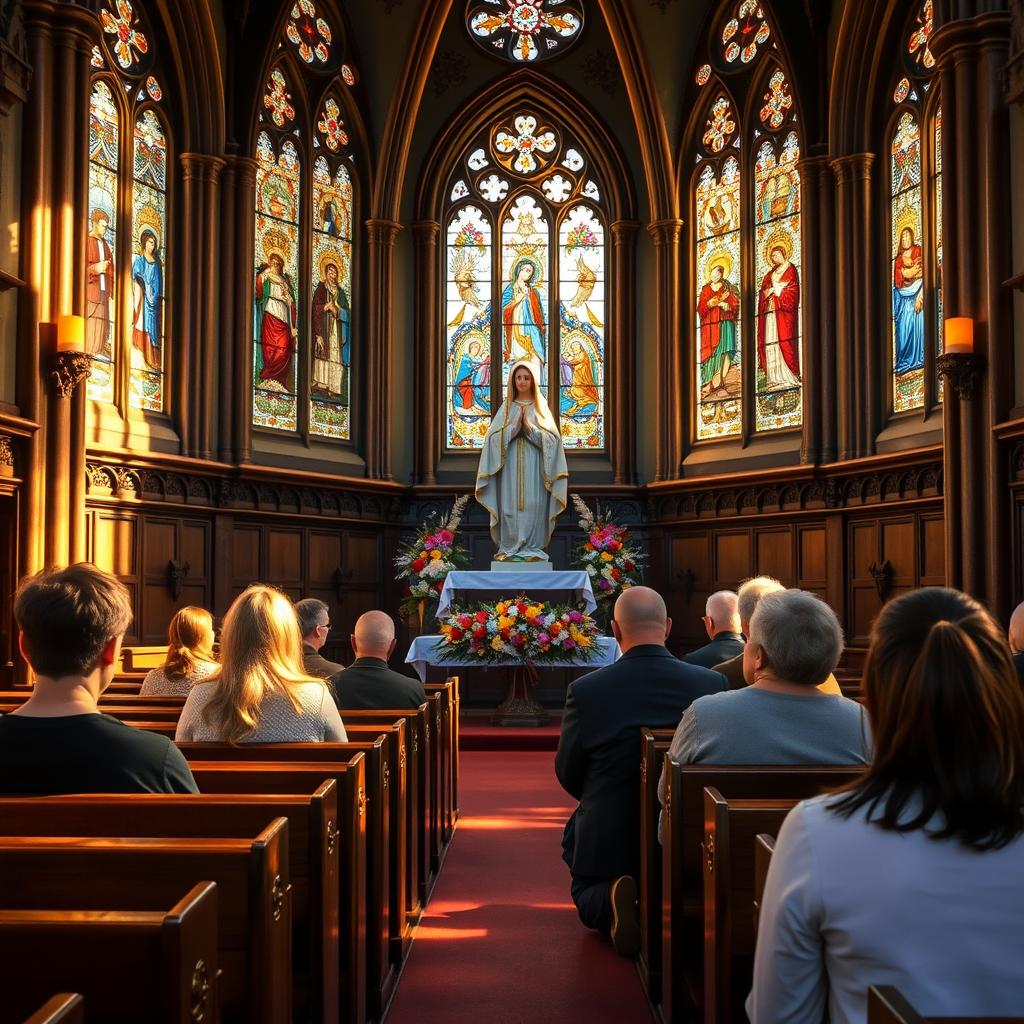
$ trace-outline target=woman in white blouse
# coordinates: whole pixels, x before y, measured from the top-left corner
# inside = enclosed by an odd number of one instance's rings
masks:
[[[185,703],[176,732],[176,741],[245,743],[347,741],[347,735],[334,702],[324,680],[310,676],[304,671],[300,631],[292,603],[278,589],[258,584],[251,586],[236,599],[225,617],[221,641],[221,669],[218,677],[194,686]]]
[[[927,588],[893,599],[876,620],[864,673],[864,695],[874,738],[874,759],[859,780],[837,794],[801,802],[787,817],[778,836],[761,909],[752,990],[746,1009],[753,1024],[860,1024],[866,1020],[866,994],[871,985],[895,985],[922,1016],[993,1017],[1020,1013],[1024,1002],[1024,694],[1016,676],[1008,647],[996,623],[975,600],[952,589]]]
[[[168,652],[163,666],[151,670],[145,677],[140,690],[140,696],[187,696],[194,684],[211,676],[219,667],[213,655],[214,632],[212,615],[204,609],[196,606],[188,606],[181,609],[173,616],[168,629]]]

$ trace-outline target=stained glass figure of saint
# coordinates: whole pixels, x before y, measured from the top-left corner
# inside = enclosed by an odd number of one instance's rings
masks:
[[[314,393],[340,399],[342,404],[348,404],[349,382],[348,378],[351,362],[351,321],[349,301],[341,282],[341,272],[336,255],[328,250],[321,258],[320,274],[321,278],[312,296],[313,362],[312,389]]]
[[[800,287],[797,269],[791,262],[792,250],[792,239],[784,230],[768,240],[766,247],[769,268],[762,281],[758,298],[758,364],[765,377],[765,391],[783,391],[800,388],[799,318]]]
[[[540,293],[537,287],[538,269],[537,263],[532,259],[525,257],[516,261],[512,267],[509,282],[502,293],[502,311],[504,346],[504,360],[507,364],[514,357],[534,361],[543,367],[546,363],[546,317]],[[513,353],[513,343],[517,347]]]
[[[162,370],[161,356],[163,276],[162,264],[159,256],[157,236],[151,228],[145,228],[139,238],[139,251],[134,257],[132,265],[133,297],[133,345],[142,355],[147,367],[158,372]]]
[[[916,243],[912,227],[904,226],[900,233],[899,247],[894,260],[893,279],[893,304],[895,347],[894,372],[898,375],[924,366],[924,323],[923,260],[922,247]]]
[[[738,291],[728,278],[733,266],[731,256],[724,252],[710,258],[708,262],[709,279],[701,288],[697,308],[700,324],[701,370],[701,397],[703,402],[723,402],[737,396],[730,388],[729,374],[737,362],[736,325],[740,304]]]
[[[285,270],[285,254],[279,249],[267,248],[267,263],[261,264],[256,276],[255,289],[257,340],[262,352],[262,367],[259,374],[262,385],[277,384],[282,391],[292,391],[290,376],[297,335],[297,310],[294,284]]]

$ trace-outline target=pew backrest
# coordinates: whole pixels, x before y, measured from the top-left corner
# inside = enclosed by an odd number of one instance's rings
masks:
[[[868,1001],[867,1024],[1024,1024],[1024,1016],[1004,1017],[921,1017],[895,986],[871,986],[868,991]]]
[[[755,938],[759,924],[759,920],[767,876],[775,843],[775,835],[761,833],[755,837],[754,858],[754,886],[753,909],[753,923]]]
[[[76,993],[62,993],[53,996],[38,1010],[25,1020],[25,1024],[85,1024],[84,1001],[81,995]]]

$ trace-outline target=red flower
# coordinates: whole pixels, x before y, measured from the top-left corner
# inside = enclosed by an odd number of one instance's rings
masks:
[[[475,617],[477,622],[480,623],[486,624],[489,617],[487,611],[481,610],[476,613]]]
[[[617,540],[613,540],[609,545],[612,551],[619,551],[622,547],[622,543]]]
[[[449,637],[452,642],[458,642],[462,640],[464,635],[462,631],[457,627],[453,627],[450,632]]]
[[[465,630],[469,628],[473,621],[471,616],[467,614],[460,614],[458,617],[458,621],[461,628]]]
[[[528,606],[525,602],[521,601],[517,601],[516,606],[519,614],[525,614]]]
[[[613,579],[618,580],[620,579],[621,575],[620,571],[616,568],[613,568],[611,574]]]
[[[413,561],[411,566],[412,570],[418,574],[425,568],[425,563],[423,559],[419,558]]]
[[[477,637],[483,637],[486,633],[486,629],[484,625],[480,622],[476,622],[472,627],[472,631],[473,635]]]
[[[443,590],[444,582],[445,581],[439,580],[434,584],[434,588],[439,594]]]
[[[510,629],[506,627],[506,628],[500,630],[499,633],[503,641],[507,641],[510,639],[511,633]]]
[[[625,560],[624,567],[627,572],[632,572],[635,568],[635,564],[630,560]]]

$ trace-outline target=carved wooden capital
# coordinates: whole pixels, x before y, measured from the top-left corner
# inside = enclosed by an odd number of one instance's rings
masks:
[[[647,227],[656,247],[661,247],[678,244],[684,223],[681,219],[667,219],[652,222]]]
[[[846,184],[853,181],[862,180],[870,180],[873,165],[877,156],[872,153],[859,153],[836,158],[831,161],[831,165],[840,184]]]
[[[956,353],[944,353],[936,358],[936,369],[946,382],[948,386],[953,388],[961,401],[974,400],[980,385],[984,367],[983,359],[976,354]]]
[[[415,242],[418,247],[425,247],[436,246],[439,242],[441,231],[441,225],[437,221],[431,220],[422,220],[414,222],[411,226]]]
[[[613,245],[620,246],[634,245],[636,238],[641,226],[639,221],[622,219],[615,221],[610,225],[610,229]]]
[[[58,395],[62,398],[69,398],[81,382],[88,377],[91,369],[92,357],[86,353],[63,351],[52,355],[49,373]]]
[[[14,456],[12,444],[10,435],[0,434],[0,476],[14,476]]]
[[[202,154],[189,152],[180,154],[180,159],[186,180],[216,181],[225,165],[223,158],[208,154]]]
[[[369,219],[365,222],[370,244],[388,247],[393,246],[398,234],[402,229],[402,225],[394,221],[379,219]]]

